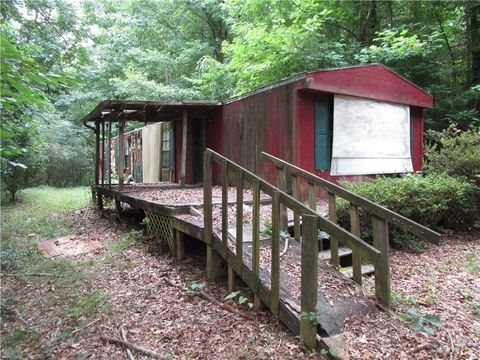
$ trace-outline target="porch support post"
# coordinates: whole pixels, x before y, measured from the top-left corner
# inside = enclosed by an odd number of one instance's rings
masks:
[[[188,113],[186,108],[184,108],[183,111],[182,135],[182,143],[181,164],[181,172],[180,183],[182,187],[185,186],[186,178],[186,167],[187,149],[188,121]]]
[[[103,120],[102,123],[102,152],[101,159],[102,157],[101,170],[101,183],[102,187],[104,186],[105,182],[105,144],[106,146],[105,139],[105,120]]]
[[[111,156],[112,136],[112,128],[111,115],[110,117],[108,127],[108,172],[108,180],[109,188],[111,188],[112,181],[111,180],[112,175],[111,172]]]
[[[95,165],[95,185],[99,185],[99,166],[100,146],[100,124],[98,120],[95,123],[96,146]]]
[[[118,124],[119,128],[118,139],[118,162],[119,162],[118,166],[119,172],[118,176],[119,182],[119,191],[122,191],[124,186],[124,125],[125,123],[123,119],[119,120]]]

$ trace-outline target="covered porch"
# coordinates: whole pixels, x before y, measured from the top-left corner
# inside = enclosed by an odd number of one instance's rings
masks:
[[[84,124],[95,132],[96,138],[95,167],[95,178],[94,185],[111,187],[115,183],[121,191],[126,183],[146,184],[165,183],[174,183],[183,186],[190,184],[200,184],[203,180],[203,153],[206,147],[221,149],[221,136],[215,136],[222,121],[220,101],[160,102],[148,101],[105,100],[83,119]]]

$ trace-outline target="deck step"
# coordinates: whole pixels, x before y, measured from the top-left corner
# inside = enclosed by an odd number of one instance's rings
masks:
[[[366,265],[362,265],[361,270],[362,276],[369,275],[373,274],[375,270],[374,266],[371,264],[364,264]],[[353,278],[353,272],[352,267],[349,267],[345,268],[341,268],[340,271],[342,274],[349,278]]]
[[[338,252],[339,250],[339,256],[340,258],[351,255],[352,254],[352,250],[350,248],[346,247],[339,247]],[[331,250],[329,249],[327,250],[326,250],[319,252],[319,257],[324,260],[328,262],[331,258]]]

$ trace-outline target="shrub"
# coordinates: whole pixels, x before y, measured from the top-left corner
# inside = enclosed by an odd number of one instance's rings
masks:
[[[427,134],[430,144],[425,151],[425,172],[429,174],[434,173],[446,174],[457,177],[462,177],[480,187],[480,129],[472,128],[466,131],[462,131],[452,126],[440,132],[432,131],[428,131]]]
[[[479,188],[469,182],[443,174],[433,174],[425,176],[417,174],[400,177],[379,177],[371,181],[358,183],[342,182],[343,186],[354,193],[371,200],[434,230],[441,231],[445,229],[468,229],[473,226],[479,211],[478,201],[480,194]],[[390,238],[393,245],[410,246],[414,237],[391,225]],[[370,217],[361,211],[362,238],[371,241],[372,231]],[[348,204],[344,201],[340,201],[338,205],[339,223],[348,229],[349,223]]]

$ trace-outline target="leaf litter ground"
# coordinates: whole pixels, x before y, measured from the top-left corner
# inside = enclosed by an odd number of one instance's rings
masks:
[[[36,340],[22,348],[24,358],[125,358],[124,349],[101,341],[100,334],[120,337],[120,326],[125,327],[129,341],[155,350],[166,358],[242,359],[271,358],[324,358],[319,354],[308,353],[292,335],[267,312],[257,312],[252,320],[241,318],[169,284],[165,279],[184,288],[204,281],[204,264],[201,256],[194,256],[179,262],[164,254],[152,254],[152,244],[138,244],[124,249],[114,246],[130,229],[125,225],[117,224],[110,219],[100,219],[95,211],[89,209],[68,214],[76,218],[72,231],[88,239],[102,242],[106,248],[72,258],[72,266],[86,273],[86,279],[76,283],[75,295],[90,294],[106,294],[100,303],[104,309],[91,316],[81,315],[76,317],[71,308],[66,310],[61,294],[54,286],[64,286],[49,278],[33,279],[2,276],[2,304],[14,296],[20,317],[8,317],[2,323],[2,337],[18,329],[27,328],[36,335]],[[447,236],[440,246],[429,245],[422,254],[414,254],[403,251],[393,251],[391,256],[392,284],[396,305],[390,313],[378,312],[359,318],[348,318],[345,327],[345,357],[353,359],[479,359],[480,329],[480,237],[477,232],[467,235]],[[420,315],[433,314],[438,316],[442,324],[433,335],[415,331],[399,317],[413,307]],[[204,291],[222,301],[228,293],[223,283],[206,286]],[[56,301],[46,301],[53,296]]]

